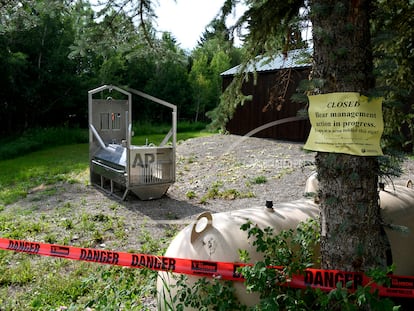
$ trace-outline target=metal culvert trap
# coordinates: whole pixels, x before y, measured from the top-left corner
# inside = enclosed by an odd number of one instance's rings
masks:
[[[167,191],[170,185],[175,182],[176,121],[177,113],[177,107],[167,102],[133,89],[126,90],[112,85],[104,85],[88,92],[89,123],[89,150],[90,178],[91,184],[97,186],[112,195],[124,200],[130,191],[143,200],[157,199],[163,196]],[[131,115],[132,93],[156,103],[172,109],[172,123],[171,128],[159,146],[150,145],[136,146],[131,144],[132,128]],[[103,95],[108,93],[112,95],[102,99]]]

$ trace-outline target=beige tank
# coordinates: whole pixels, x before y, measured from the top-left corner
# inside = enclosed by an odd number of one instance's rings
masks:
[[[247,233],[239,228],[249,220],[263,229],[267,227],[273,227],[275,233],[295,227],[301,222],[311,217],[317,217],[319,212],[318,207],[312,200],[303,199],[287,203],[281,203],[271,207],[254,207],[246,209],[213,214],[206,212],[200,215],[196,221],[183,229],[173,240],[166,251],[165,256],[192,259],[231,262],[240,262],[238,250],[248,250],[253,262],[263,258],[248,241]],[[171,287],[175,282],[172,276],[160,271],[157,286],[159,307],[163,310],[164,300],[174,295],[176,289]],[[247,294],[243,282],[235,282],[236,295],[240,302],[247,305],[258,303],[258,296],[253,294]],[[196,283],[197,277],[188,276],[188,284]]]
[[[263,259],[262,255],[255,251],[255,247],[250,244],[246,232],[240,230],[241,226],[249,220],[261,228],[272,227],[276,233],[286,229],[295,228],[300,222],[305,221],[310,217],[314,218],[319,215],[318,205],[311,199],[303,199],[285,203],[276,203],[273,208],[261,207],[254,207],[241,210],[212,214],[207,212],[200,215],[197,220],[183,229],[174,239],[166,251],[165,256],[170,257],[204,260],[235,262],[240,262],[238,250],[248,250],[252,262]],[[396,266],[395,274],[406,275],[414,275],[414,249],[413,245],[414,239],[414,190],[410,188],[398,186],[380,192],[381,205],[382,213],[385,223],[408,228],[408,232],[397,231],[385,228],[390,241],[393,259]],[[175,288],[170,288],[175,282],[171,274],[160,272],[157,285],[159,308],[163,310],[164,301],[175,295]],[[246,294],[244,285],[240,282],[235,282],[236,295],[240,302],[250,306],[258,303],[258,296],[253,294]],[[317,192],[317,181],[316,176],[311,176],[306,187],[305,192]],[[188,276],[189,285],[194,283],[198,277]]]
[[[385,224],[385,231],[389,240],[391,248],[393,262],[396,268],[394,273],[398,275],[409,275],[414,276],[414,261],[411,259],[414,258],[414,247],[412,246],[414,242],[414,190],[410,179],[405,186],[397,185],[384,187],[386,188],[379,193],[380,197],[380,204],[383,220]],[[305,194],[316,194],[318,190],[318,182],[316,172],[307,179],[305,187]]]

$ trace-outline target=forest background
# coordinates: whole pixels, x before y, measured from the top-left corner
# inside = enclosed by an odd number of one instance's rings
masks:
[[[0,4],[1,17],[0,36],[0,67],[2,71],[0,78],[0,136],[5,137],[16,136],[31,128],[66,126],[87,128],[87,91],[101,85],[110,84],[134,88],[177,105],[180,121],[207,122],[205,113],[217,106],[221,93],[221,82],[220,73],[240,62],[241,50],[233,46],[219,20],[213,20],[201,36],[197,46],[191,51],[182,49],[171,33],[158,33],[151,25],[152,18],[149,11],[148,20],[140,26],[126,13],[113,8],[100,13],[87,1],[48,1],[38,0],[20,2],[6,1]],[[170,113],[143,100],[133,98],[138,104],[139,109],[133,109],[135,122],[152,122],[160,124],[167,122],[171,119]]]
[[[3,139],[11,139],[32,128],[69,127],[87,127],[87,91],[105,83],[131,87],[168,101],[178,106],[179,120],[219,124],[223,128],[225,120],[230,116],[228,112],[218,109],[222,92],[220,73],[246,60],[248,47],[235,47],[233,43],[234,31],[227,28],[225,21],[226,16],[225,3],[222,12],[215,17],[200,36],[198,43],[191,51],[182,49],[172,34],[167,32],[159,33],[155,27],[154,2],[140,1],[141,9],[133,8],[135,13],[114,5],[118,1],[107,1],[109,5],[99,12],[87,1],[60,1],[29,0],[25,1],[1,1],[0,6],[0,67],[2,72],[0,76],[0,134]],[[413,127],[414,51],[412,20],[413,2],[409,1],[377,1],[374,10],[372,26],[376,78],[378,95],[386,97],[384,105],[385,128],[384,143],[400,149],[412,150]],[[139,109],[133,109],[135,122],[165,123],[170,118],[169,113],[139,99]],[[289,48],[304,47],[304,42],[297,40],[289,43]]]

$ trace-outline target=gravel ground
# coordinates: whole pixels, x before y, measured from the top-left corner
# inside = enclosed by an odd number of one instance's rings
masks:
[[[302,151],[302,144],[277,141],[250,137],[249,138],[232,135],[214,135],[206,137],[191,139],[179,144],[177,148],[176,183],[171,186],[165,198],[159,200],[160,208],[147,210],[147,215],[154,219],[165,219],[167,214],[178,219],[190,219],[205,211],[220,212],[248,207],[256,205],[264,205],[266,200],[271,200],[275,202],[290,201],[301,197],[307,176],[311,173],[313,166],[303,166],[313,160],[315,154]],[[139,203],[131,201],[126,204],[134,205]],[[142,203],[152,205],[159,201]],[[217,194],[213,197],[212,193],[215,188]]]
[[[88,185],[90,171],[86,171],[80,176],[74,176],[81,183],[53,185],[54,192],[46,191],[48,187],[39,187],[31,191],[25,199],[14,204],[10,208],[36,205],[39,211],[58,212],[60,207],[70,204],[73,208],[73,215],[67,214],[62,217],[76,217],[83,211],[90,213],[116,213],[124,218],[130,234],[128,240],[121,244],[134,248],[138,245],[133,232],[143,226],[160,235],[168,224],[184,225],[189,223],[201,213],[207,211],[213,213],[246,208],[254,206],[264,206],[269,199],[275,203],[291,201],[303,197],[306,179],[314,170],[313,162],[315,153],[304,151],[302,143],[298,143],[232,135],[217,135],[186,140],[177,145],[176,181],[161,199],[146,201],[141,201],[132,194],[128,196],[126,201],[121,202],[94,187]],[[404,174],[392,181],[396,184],[406,184],[408,179],[414,179],[414,160],[404,161]],[[115,210],[114,205],[119,205]]]

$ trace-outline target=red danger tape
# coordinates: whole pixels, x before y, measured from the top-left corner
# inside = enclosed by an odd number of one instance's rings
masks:
[[[223,262],[177,258],[105,250],[67,246],[1,238],[0,239],[0,249],[39,255],[44,256],[48,256],[113,265],[135,268],[146,268],[157,271],[166,271],[197,276],[219,278],[224,280],[239,281],[244,281],[243,276],[238,272],[238,268],[247,265],[242,263]],[[390,275],[390,287],[385,287],[372,283],[371,279],[361,273],[340,271],[339,270],[306,269],[303,275],[294,275],[285,285],[294,288],[318,288],[325,291],[329,291],[336,288],[336,284],[340,282],[344,288],[352,280],[352,285],[350,290],[354,290],[359,286],[364,286],[369,285],[373,289],[378,290],[380,296],[410,298],[414,298],[414,277],[408,276],[400,276]],[[281,267],[271,267],[277,269],[281,269]]]
[[[237,273],[237,268],[244,265],[226,262],[217,262],[201,260],[194,260],[179,258],[175,258],[145,254],[141,254],[86,248],[59,245],[0,238],[0,249],[39,255],[63,258],[74,260],[84,261],[135,268],[146,268],[158,271],[167,271],[191,275],[214,277],[219,277],[223,279],[237,281],[243,281],[242,276]]]

